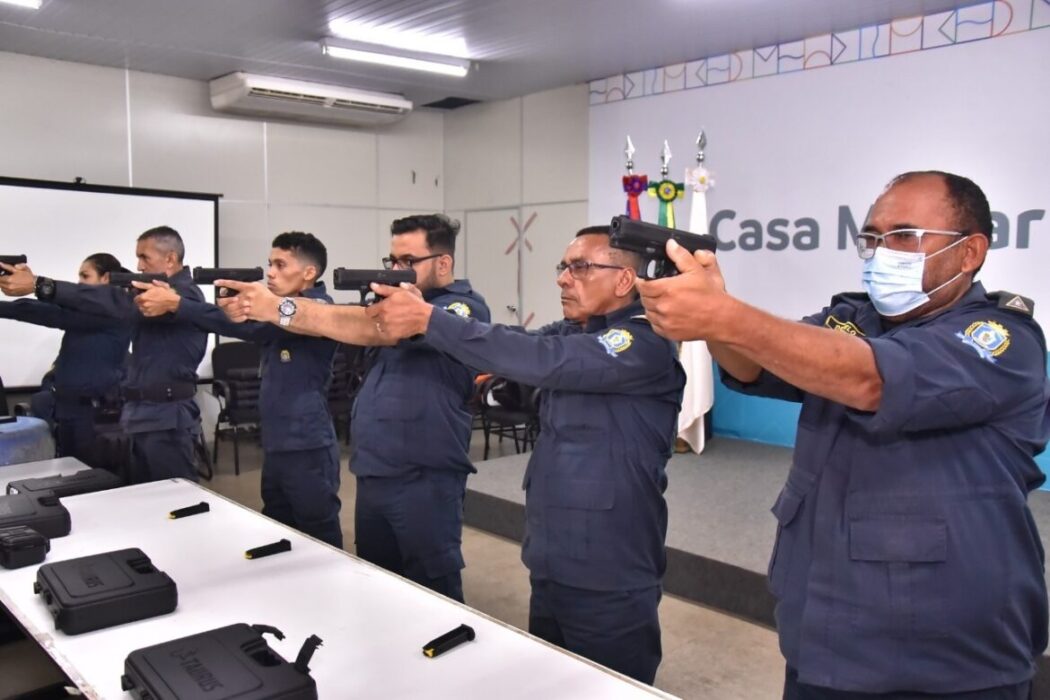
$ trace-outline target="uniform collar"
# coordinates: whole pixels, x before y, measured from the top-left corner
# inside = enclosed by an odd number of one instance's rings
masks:
[[[445,287],[437,288],[426,290],[423,294],[424,299],[429,302],[438,297],[448,294],[468,295],[472,292],[472,288],[468,280],[464,279],[455,280],[450,284]]]
[[[624,320],[635,316],[644,315],[644,309],[639,299],[635,301],[606,315],[590,317],[584,327],[584,331],[590,333],[608,328]]]
[[[302,291],[301,296],[305,298],[309,298],[313,299],[327,297],[325,282],[319,281],[312,287]]]
[[[172,281],[188,281],[192,280],[192,276],[189,267],[183,266],[181,270],[169,278]]]

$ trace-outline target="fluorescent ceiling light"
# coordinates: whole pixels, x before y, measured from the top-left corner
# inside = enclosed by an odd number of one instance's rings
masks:
[[[326,38],[322,43],[323,53],[336,58],[436,73],[457,77],[466,77],[469,67],[469,61],[450,58],[439,60],[421,57],[417,54],[395,54],[382,52],[351,43],[342,44]]]
[[[34,9],[40,9],[43,0],[0,0],[0,2]]]
[[[399,30],[348,20],[335,20],[329,23],[329,31],[334,35],[343,39],[390,47],[409,51],[461,58],[470,58],[465,40],[460,36],[440,35],[408,30]]]

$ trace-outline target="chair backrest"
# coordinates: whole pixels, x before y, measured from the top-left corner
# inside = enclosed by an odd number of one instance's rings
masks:
[[[257,344],[250,342],[227,342],[216,345],[212,352],[212,362],[214,379],[225,380],[229,378],[231,370],[248,370],[253,369],[257,371],[260,365],[260,351]]]
[[[6,393],[2,379],[0,377],[0,416],[6,416],[10,415],[9,409],[7,401]]]

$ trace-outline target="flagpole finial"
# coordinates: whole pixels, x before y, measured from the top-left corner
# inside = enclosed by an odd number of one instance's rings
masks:
[[[706,135],[703,129],[701,129],[696,140],[697,152],[696,159],[697,163],[702,165],[705,159],[705,155],[704,150],[706,146]]]
[[[628,175],[632,175],[634,166],[633,160],[633,156],[635,152],[635,148],[629,135],[626,136],[626,146],[624,151],[626,158],[626,167]]]
[[[672,154],[667,140],[665,138],[661,155],[661,174],[666,177],[669,171],[669,162],[672,156]]]

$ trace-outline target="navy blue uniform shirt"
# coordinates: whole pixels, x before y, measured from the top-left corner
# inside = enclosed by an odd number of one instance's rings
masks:
[[[666,504],[663,495],[667,485],[665,466],[672,453],[685,378],[673,343],[655,334],[645,317],[639,301],[604,317],[592,317],[586,325],[562,321],[534,331],[461,319],[445,314],[432,314],[425,342],[471,366],[541,389],[541,431],[525,475],[527,525],[522,557],[532,577],[590,590],[628,590],[658,585],[665,570]]]
[[[124,387],[142,390],[152,387],[196,384],[197,369],[204,357],[208,335],[189,323],[177,321],[172,314],[151,318],[144,317],[134,304],[133,296],[124,289],[107,285],[88,285],[57,281],[54,304],[86,314],[85,319],[101,328],[108,326],[116,318],[131,327],[132,354]],[[122,413],[122,423],[127,433],[137,433],[170,430],[195,430],[199,422],[199,409],[193,397],[184,400],[159,402],[151,401],[127,401]],[[189,269],[185,268],[170,278],[169,283],[184,299],[204,301],[203,293],[193,282]]]
[[[473,394],[474,373],[464,365],[423,342],[403,342],[396,346],[375,348],[372,352],[372,364],[352,408],[352,450],[349,469],[357,476],[404,476],[420,469],[443,469],[466,473],[475,472],[468,455],[472,418],[467,405]],[[467,280],[455,280],[449,287],[427,290],[423,297],[446,315],[490,320],[489,310],[482,296],[473,290]]]
[[[82,413],[81,407],[90,412],[91,408],[83,403],[80,399],[100,398],[111,394],[114,398],[123,377],[130,339],[130,329],[116,320],[82,314],[47,303],[28,299],[19,299],[13,302],[0,302],[0,317],[65,331],[55,363],[54,387],[57,395],[56,410],[59,418],[67,417],[68,412]]]
[[[263,449],[270,452],[282,452],[316,449],[332,445],[337,440],[328,407],[328,393],[332,376],[332,366],[338,343],[330,339],[292,333],[272,324],[249,321],[241,323],[231,322],[221,309],[211,304],[182,299],[175,315],[177,319],[187,321],[204,330],[257,343],[261,351],[261,375],[260,400],[261,438]],[[331,303],[324,284],[320,283],[302,293],[304,298]]]
[[[844,294],[804,322],[858,335],[871,345],[883,384],[881,403],[874,413],[858,411],[799,390],[764,372],[754,383],[743,385],[722,373],[727,385],[747,393],[802,402],[793,466],[773,510],[779,525],[769,573],[782,652],[802,683],[877,694],[897,690],[950,693],[1021,683],[1034,675],[1034,661],[1047,645],[1047,605],[1042,546],[1025,497],[1046,479],[1033,460],[1050,438],[1050,383],[1046,374],[1047,350],[1042,330],[1030,316],[1006,309],[977,282],[952,308],[896,326],[884,324],[865,294]]]

